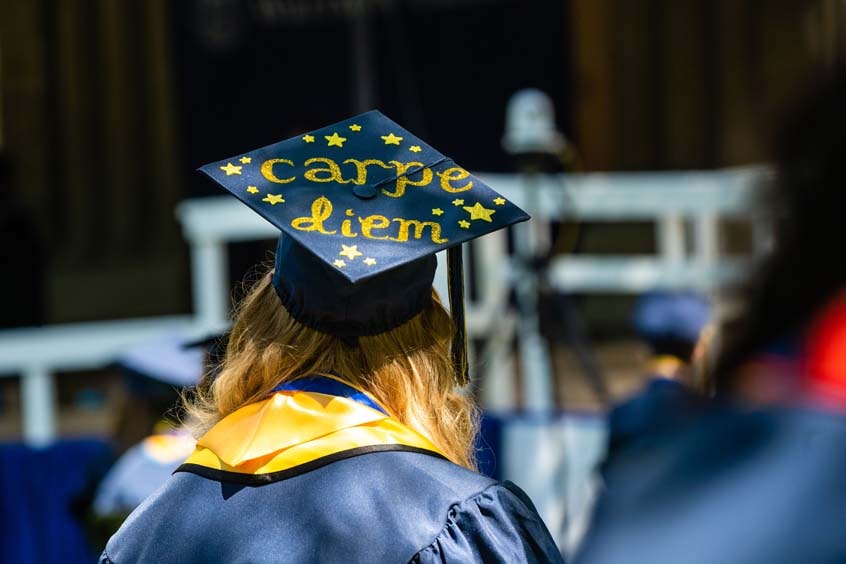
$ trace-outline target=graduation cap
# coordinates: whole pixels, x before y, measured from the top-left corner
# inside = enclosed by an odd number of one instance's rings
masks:
[[[139,343],[130,348],[117,358],[116,364],[133,373],[157,382],[176,387],[186,387],[194,385],[200,380],[203,372],[203,360],[204,352],[201,348],[187,346],[184,338],[180,335],[167,333],[147,341]]]
[[[711,304],[706,298],[695,293],[682,291],[655,291],[643,295],[637,302],[633,317],[634,326],[640,336],[648,340],[680,341],[693,344],[697,342],[711,318]]]
[[[447,249],[450,308],[456,329],[452,352],[460,384],[467,381],[461,243],[530,218],[527,214],[454,162],[376,110],[274,144],[203,166],[200,170],[282,231],[277,247],[273,285],[287,311],[302,324],[352,343],[359,337],[383,333],[415,317],[429,301],[436,265],[435,252]]]

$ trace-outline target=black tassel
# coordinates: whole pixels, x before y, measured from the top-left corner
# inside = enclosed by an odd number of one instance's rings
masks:
[[[464,287],[463,264],[463,257],[462,246],[458,245],[447,250],[448,282],[448,289],[451,315],[455,328],[451,350],[451,355],[458,385],[465,386],[469,381],[469,376],[467,358],[467,342],[463,291]]]

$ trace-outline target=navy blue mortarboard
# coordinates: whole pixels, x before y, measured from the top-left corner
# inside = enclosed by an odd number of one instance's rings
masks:
[[[377,111],[371,111],[321,129],[201,167],[200,170],[282,231],[277,249],[273,284],[286,310],[302,324],[353,342],[357,337],[382,333],[406,322],[422,310],[430,298],[436,263],[434,253],[448,249],[451,312],[458,332],[453,347],[460,382],[466,382],[461,256],[461,243],[524,220],[529,216],[453,161]]]
[[[676,341],[694,344],[698,341],[702,332],[711,319],[711,306],[708,300],[701,296],[690,292],[673,292],[657,291],[646,294],[639,299],[636,305],[633,319],[635,328],[639,335],[645,339],[653,341]]]

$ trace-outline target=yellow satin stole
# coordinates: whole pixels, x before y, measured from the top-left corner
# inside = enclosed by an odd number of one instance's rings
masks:
[[[227,416],[199,439],[196,449],[184,463],[224,472],[252,475],[270,474],[292,469],[328,456],[361,453],[370,450],[422,450],[438,456],[444,456],[428,439],[382,412],[348,398],[314,392],[296,391],[279,391],[264,400],[244,407]]]

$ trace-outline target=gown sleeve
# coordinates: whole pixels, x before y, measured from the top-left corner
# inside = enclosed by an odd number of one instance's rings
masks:
[[[563,559],[548,530],[527,495],[518,487],[509,481],[492,485],[477,495],[453,506],[449,512],[445,526],[431,544],[422,549],[410,561],[415,564],[489,562],[528,563],[563,563]]]

